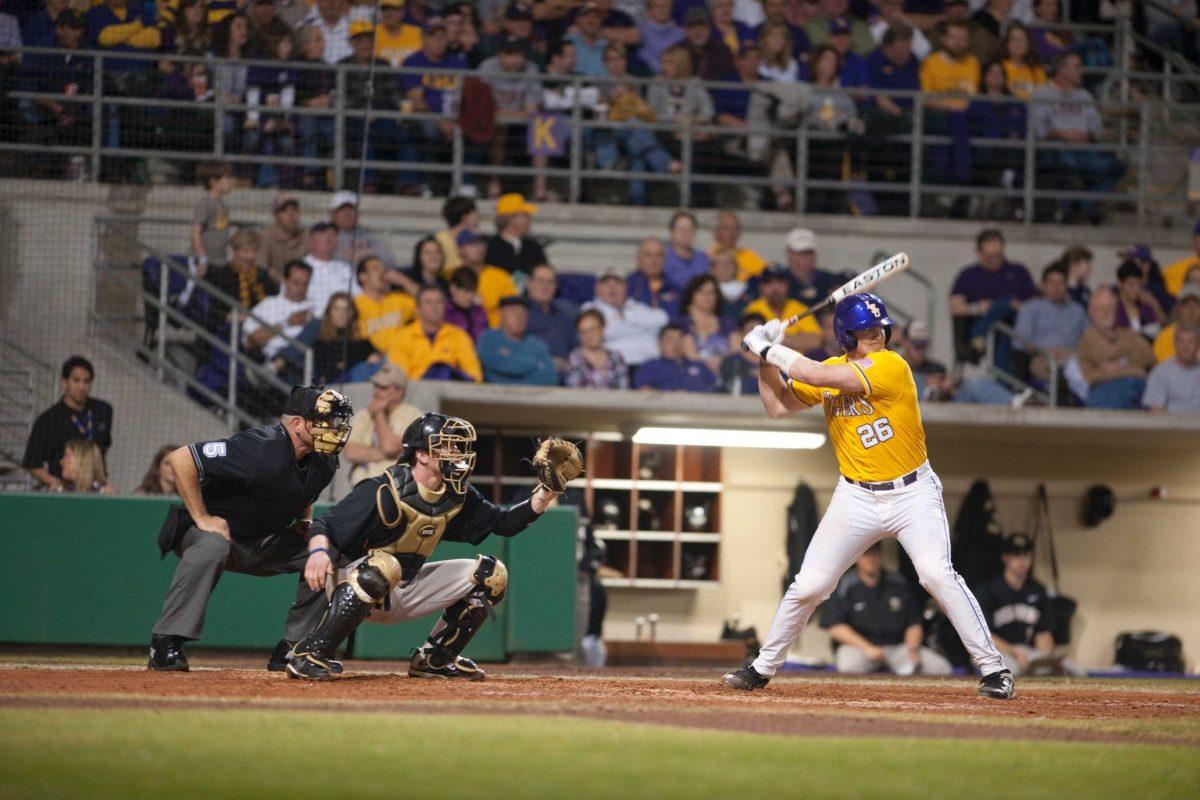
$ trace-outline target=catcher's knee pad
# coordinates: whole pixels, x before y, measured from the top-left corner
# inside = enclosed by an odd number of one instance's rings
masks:
[[[399,563],[395,557],[390,554],[376,551],[354,569],[345,582],[351,586],[355,594],[364,602],[374,604],[384,599],[392,589],[401,581],[402,571]]]
[[[494,556],[486,555],[479,555],[476,560],[476,567],[472,576],[472,581],[477,585],[487,601],[494,606],[501,602],[505,596],[508,584],[508,573],[506,565]]]

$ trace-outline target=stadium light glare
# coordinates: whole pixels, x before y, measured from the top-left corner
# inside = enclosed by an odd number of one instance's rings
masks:
[[[642,444],[681,445],[725,447],[814,450],[824,445],[827,437],[824,433],[734,429],[666,427],[640,427],[633,436],[633,441]]]

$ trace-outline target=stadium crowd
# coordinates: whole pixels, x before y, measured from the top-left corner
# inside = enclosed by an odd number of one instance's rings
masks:
[[[379,6],[345,0],[285,0],[103,0],[4,0],[0,46],[58,47],[63,53],[1,57],[0,96],[18,125],[0,125],[0,136],[44,144],[81,147],[90,142],[91,113],[69,97],[92,93],[93,61],[69,53],[80,49],[160,55],[157,59],[118,58],[105,63],[104,90],[111,95],[177,101],[171,106],[121,106],[105,111],[103,138],[108,147],[208,151],[214,134],[213,100],[250,108],[220,114],[223,153],[329,159],[335,143],[335,119],[321,113],[339,105],[331,64],[373,68],[372,108],[402,116],[380,119],[345,118],[345,155],[413,165],[401,170],[368,169],[365,190],[413,194],[446,193],[448,174],[417,169],[419,163],[449,162],[454,124],[464,132],[472,188],[494,199],[505,192],[505,181],[485,168],[523,163],[543,168],[566,157],[531,146],[531,115],[566,115],[578,105],[584,120],[631,123],[625,128],[587,128],[581,145],[592,168],[668,174],[682,170],[684,130],[699,124],[719,124],[721,131],[690,134],[693,171],[769,175],[771,188],[758,199],[764,207],[787,209],[794,205],[794,143],[755,149],[741,131],[754,122],[776,122],[844,136],[812,139],[806,173],[812,178],[908,182],[909,145],[892,138],[912,131],[913,97],[878,95],[881,90],[930,91],[922,127],[953,142],[928,148],[926,178],[939,185],[1020,187],[1025,163],[1019,151],[970,145],[970,138],[1024,140],[1027,124],[1039,141],[1087,144],[1105,136],[1091,78],[1085,81],[1083,67],[1112,65],[1108,42],[1059,27],[1060,0],[706,0],[531,0],[467,2],[380,0]],[[1082,148],[1039,152],[1040,187],[1112,191],[1124,168],[1114,152]],[[239,164],[239,176],[261,187],[324,189],[339,183],[324,165]],[[809,210],[884,212],[907,197],[815,189],[807,199]],[[345,107],[362,109],[368,94],[367,69],[345,74]],[[1102,206],[1074,200],[1046,210],[1056,218],[1100,219]],[[129,180],[145,161],[133,157],[105,159],[108,180]],[[613,199],[638,204],[650,201],[646,181],[632,180]],[[81,170],[83,161],[52,154],[34,160],[48,170]],[[712,206],[715,188],[699,178],[692,187],[694,206]],[[551,196],[541,171],[525,188],[536,202]],[[53,96],[11,102],[7,87]],[[966,197],[944,196],[957,214],[968,212]],[[233,60],[180,62],[170,56],[214,57]],[[1001,207],[987,213],[1011,216],[1017,209]],[[799,121],[785,119],[788,107],[800,111]],[[689,78],[725,84],[706,89]]]

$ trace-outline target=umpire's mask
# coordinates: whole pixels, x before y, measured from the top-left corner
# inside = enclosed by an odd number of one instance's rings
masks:
[[[351,432],[350,419],[353,413],[353,406],[345,396],[333,389],[324,389],[315,400],[312,412],[306,418],[309,423],[314,445],[315,452],[328,455],[338,454],[344,447]]]

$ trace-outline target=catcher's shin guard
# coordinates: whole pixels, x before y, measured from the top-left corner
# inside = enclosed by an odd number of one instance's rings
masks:
[[[507,567],[493,556],[478,556],[472,579],[476,586],[469,594],[446,609],[439,625],[430,636],[427,645],[422,648],[427,664],[435,669],[454,664],[467,645],[486,620],[492,607],[501,602],[507,590]]]
[[[321,680],[331,676],[335,671],[332,658],[337,648],[369,614],[372,607],[387,596],[393,586],[399,582],[401,575],[399,564],[393,556],[385,553],[374,553],[357,567],[349,578],[336,587],[327,609],[320,622],[304,639],[295,644],[288,659],[287,671],[290,677]]]

